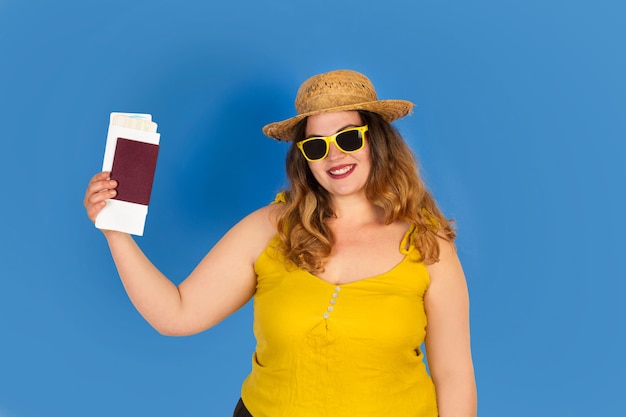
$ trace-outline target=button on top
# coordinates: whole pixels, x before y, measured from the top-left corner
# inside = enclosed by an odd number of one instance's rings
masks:
[[[334,289],[334,291],[332,294],[332,298],[329,300],[330,306],[327,307],[327,312],[324,312],[323,315],[324,319],[328,319],[330,316],[329,312],[333,312],[334,310],[334,306],[337,302],[338,297],[341,290],[341,288],[338,284]]]

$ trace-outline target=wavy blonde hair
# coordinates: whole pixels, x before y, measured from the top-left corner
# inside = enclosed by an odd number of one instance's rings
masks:
[[[366,186],[366,196],[370,202],[384,210],[386,225],[399,220],[416,226],[412,241],[419,252],[423,262],[430,264],[439,261],[438,236],[453,242],[456,234],[451,221],[444,217],[433,197],[419,177],[417,162],[412,152],[397,130],[375,113],[359,111],[363,123],[368,125],[367,139],[369,146],[372,166]],[[284,192],[285,206],[278,217],[278,235],[283,245],[282,250],[285,256],[299,267],[313,273],[323,271],[326,258],[330,255],[334,241],[332,232],[326,223],[327,219],[334,217],[330,195],[316,180],[310,170],[306,161],[295,144],[305,138],[306,118],[297,127],[295,137],[286,159],[286,167],[290,188]]]

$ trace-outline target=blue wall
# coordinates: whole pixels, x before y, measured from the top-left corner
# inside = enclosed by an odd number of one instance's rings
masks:
[[[247,0],[224,2],[190,0],[110,1],[34,1],[0,0],[0,170],[2,231],[0,245],[0,417],[66,416],[230,416],[254,348],[249,305],[207,333],[185,338],[162,337],[146,324],[126,298],[102,236],[86,218],[81,204],[86,182],[100,168],[110,111],[150,112],[159,124],[162,144],[145,236],[136,240],[170,279],[179,283],[219,237],[242,216],[269,201],[284,184],[283,163],[286,146],[261,136],[261,125],[293,115],[292,101],[300,81],[316,73],[341,68],[357,69],[371,77],[381,98],[404,98],[418,103],[413,116],[396,123],[419,156],[424,176],[447,215],[457,220],[459,252],[465,267],[472,299],[472,334],[481,417],[554,416],[623,416],[626,267],[623,262],[626,107],[623,1],[458,1],[390,0],[383,2]]]

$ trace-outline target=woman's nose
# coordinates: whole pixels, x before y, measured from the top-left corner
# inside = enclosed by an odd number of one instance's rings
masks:
[[[337,146],[335,142],[331,142],[329,147],[329,151],[327,157],[327,158],[331,160],[335,160],[343,158],[346,154],[340,150]]]

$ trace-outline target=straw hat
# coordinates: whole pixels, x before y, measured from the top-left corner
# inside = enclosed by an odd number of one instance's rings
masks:
[[[385,121],[390,122],[403,117],[410,113],[414,104],[405,100],[378,100],[375,90],[370,80],[362,74],[352,70],[337,70],[313,76],[306,80],[299,88],[295,102],[295,107],[298,115],[289,119],[269,124],[263,127],[263,133],[268,137],[284,141],[292,141],[294,137],[294,131],[297,124],[306,117],[317,114],[340,111],[357,110],[365,110],[379,114]]]

